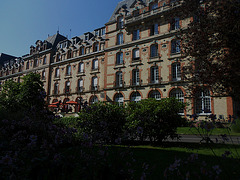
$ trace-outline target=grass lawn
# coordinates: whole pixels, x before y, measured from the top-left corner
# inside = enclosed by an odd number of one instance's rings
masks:
[[[185,127],[178,127],[177,132],[179,134],[199,134],[195,128]],[[225,134],[229,135],[229,133],[227,129],[223,128],[216,128],[212,130],[212,135],[216,135]],[[231,131],[230,130],[230,135],[235,136],[240,136],[240,133],[235,132]]]
[[[164,173],[165,169],[169,167],[177,159],[181,159],[181,163],[188,158],[194,153],[198,153],[198,159],[187,166],[182,166],[183,170],[181,172],[186,173],[185,171],[195,172],[201,173],[200,170],[199,163],[205,161],[209,169],[218,164],[222,171],[220,175],[221,179],[227,179],[227,178],[232,180],[239,179],[240,175],[239,166],[239,158],[231,156],[231,155],[227,158],[223,158],[222,155],[227,149],[232,149],[234,153],[236,149],[240,154],[240,145],[234,145],[214,144],[212,147],[216,155],[213,154],[211,150],[206,144],[188,143],[170,142],[172,143],[165,143],[160,146],[142,145],[126,147],[128,146],[104,146],[105,152],[107,152],[108,156],[102,156],[97,154],[99,150],[97,146],[92,149],[88,149],[88,148],[84,150],[87,155],[93,153],[96,164],[99,164],[92,166],[95,168],[84,169],[84,173],[86,173],[86,176],[97,174],[105,174],[104,177],[95,176],[96,179],[125,179],[118,174],[114,174],[123,168],[125,172],[133,168],[134,179],[140,179],[144,167],[149,166],[146,170],[146,179],[164,179]],[[83,170],[81,166],[73,168],[74,173],[68,176],[74,179],[79,179],[78,172]],[[75,154],[78,160],[82,161],[78,154],[84,149],[76,147],[66,153]],[[177,177],[167,179],[181,179]],[[127,155],[123,157],[121,155],[125,153]],[[83,162],[84,164],[87,162]]]
[[[236,156],[236,151],[240,154],[240,146],[229,145],[229,146],[217,144],[212,146],[212,147],[216,155],[215,157],[213,153],[209,147],[205,144],[183,143],[169,143],[164,147],[142,146],[136,146],[131,148],[136,159],[136,163],[140,165],[144,163],[149,164],[148,177],[147,179],[163,179],[164,177],[163,175],[166,168],[171,164],[173,164],[176,159],[180,159],[183,160],[187,158],[194,153],[199,153],[199,161],[204,161],[208,164],[211,169],[212,166],[219,165],[222,170],[221,179],[225,179],[229,178],[234,179],[239,179],[240,175],[239,169],[240,171],[239,165],[236,166],[236,164],[239,164],[239,158],[227,158],[223,158],[222,155],[228,148],[232,150]],[[194,161],[190,167],[189,171],[195,171],[199,172],[201,167],[194,165]]]

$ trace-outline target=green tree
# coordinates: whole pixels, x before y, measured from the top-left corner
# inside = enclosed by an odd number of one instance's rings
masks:
[[[166,99],[163,99],[159,101],[154,99],[149,99],[143,100],[137,103],[130,103],[128,106],[128,110],[129,116],[128,114],[126,126],[129,132],[133,138],[139,138],[143,141],[146,137],[150,139],[150,141],[155,141],[160,142],[170,136],[172,138],[177,137],[176,131],[178,127],[182,125],[184,121],[178,113],[183,107],[184,109],[184,104],[180,102],[174,98],[170,98]]]

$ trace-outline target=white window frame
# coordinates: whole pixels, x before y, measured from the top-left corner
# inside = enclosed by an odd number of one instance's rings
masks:
[[[115,97],[114,102],[118,103],[119,106],[123,106],[124,102],[124,98],[122,94],[120,93],[116,94]]]
[[[179,102],[184,103],[184,94],[182,90],[178,88],[174,89],[170,92],[170,97],[172,97],[176,98]],[[180,110],[179,114],[182,115],[184,114],[184,109]]]
[[[119,33],[117,36],[117,45],[123,44],[123,33]]]
[[[133,48],[133,60],[135,60],[140,58],[140,53],[139,48],[135,48],[134,50]]]
[[[116,56],[117,56],[117,60],[116,63],[117,65],[122,64],[123,64],[123,52],[118,52]]]
[[[161,100],[161,95],[159,91],[155,90],[151,91],[149,94],[149,98],[153,98],[157,100]]]
[[[78,71],[79,73],[83,73],[84,71],[84,63],[82,62],[78,64],[80,65],[79,66]]]
[[[203,115],[207,115],[211,114],[212,109],[211,108],[211,100],[210,91],[206,89],[203,90],[198,92],[197,91],[195,102],[195,110],[196,114]],[[210,112],[205,112],[205,109],[208,109],[209,111]]]
[[[98,59],[94,59],[92,63],[92,68],[93,70],[97,70],[98,68]]]
[[[150,76],[151,80],[151,83],[159,83],[159,71],[158,66],[154,66],[150,68],[151,73],[150,71],[151,78]]]
[[[172,66],[172,81],[180,81],[181,79],[181,67],[180,63],[173,63]]]
[[[133,31],[133,39],[132,37],[133,41],[136,40],[140,39],[140,31],[141,30],[137,29]]]
[[[150,46],[150,57],[152,57],[153,58],[158,56],[158,45],[156,44],[154,44]]]
[[[135,85],[139,85],[140,84],[139,71],[138,69],[134,69],[132,72],[132,84]]]
[[[123,76],[122,71],[118,71],[116,74],[116,83],[117,87],[123,87]]]
[[[136,103],[140,101],[141,101],[141,96],[139,92],[137,90],[135,93],[134,91],[131,95],[131,100],[132,102],[136,102]]]

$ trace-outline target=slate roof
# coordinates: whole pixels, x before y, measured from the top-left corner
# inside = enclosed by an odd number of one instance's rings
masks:
[[[2,65],[3,67],[4,62],[9,61],[12,59],[18,58],[17,57],[10,55],[2,53],[0,53],[0,65]]]
[[[50,36],[45,40],[48,42],[53,46],[51,47],[56,47],[56,46],[58,43],[59,42],[64,40],[67,39],[66,37],[58,33],[52,36]]]
[[[119,2],[112,15],[109,21],[110,22],[115,20],[115,16],[117,11],[122,7],[125,6],[127,10],[131,11],[130,10],[130,6],[137,0],[125,0],[120,2]],[[146,3],[147,0],[142,0],[143,3]]]

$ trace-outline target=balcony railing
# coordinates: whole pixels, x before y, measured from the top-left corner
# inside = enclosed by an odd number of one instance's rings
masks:
[[[171,3],[170,3],[164,6],[162,6],[153,10],[149,11],[146,12],[134,17],[132,17],[126,20],[126,22],[125,26],[126,26],[137,21],[147,18],[151,16],[153,16],[168,10],[175,7],[181,6],[181,1],[176,1]]]
[[[97,85],[90,85],[90,91],[98,91],[99,90],[99,86]]]
[[[114,81],[114,88],[124,88],[124,81],[120,80],[122,81]]]
[[[142,80],[138,79],[139,80],[130,80],[130,86],[141,86],[142,84]]]

